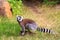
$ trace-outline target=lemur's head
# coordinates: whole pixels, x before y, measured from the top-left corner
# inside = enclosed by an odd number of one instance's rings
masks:
[[[23,17],[22,16],[18,16],[17,14],[17,21],[21,22],[23,19]]]

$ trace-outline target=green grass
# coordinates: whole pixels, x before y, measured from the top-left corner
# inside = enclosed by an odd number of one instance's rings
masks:
[[[13,20],[9,21],[11,20],[4,18],[6,19],[1,18],[0,21],[1,19],[0,26],[0,35],[4,35],[4,34],[8,36],[11,35],[18,35],[20,28],[17,22],[16,21],[14,22]],[[12,21],[13,21],[13,22],[12,23]]]
[[[36,34],[27,34],[25,36],[21,36],[19,33],[20,33],[21,28],[18,23],[17,23],[16,18],[8,19],[7,18],[0,18],[0,40],[60,40],[60,34],[54,35],[53,34],[47,34],[47,33],[38,32]],[[59,30],[60,27],[58,28],[58,27],[56,27],[57,28],[56,30],[58,30],[58,32],[60,32]],[[57,25],[56,25],[57,26]]]

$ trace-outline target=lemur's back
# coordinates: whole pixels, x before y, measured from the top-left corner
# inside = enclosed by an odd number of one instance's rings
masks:
[[[28,23],[36,23],[32,20],[28,19],[23,19],[23,22],[22,20],[21,24],[26,25]]]

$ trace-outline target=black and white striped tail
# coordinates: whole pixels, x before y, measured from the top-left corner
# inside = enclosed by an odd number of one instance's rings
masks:
[[[38,31],[47,33],[51,34],[55,34],[52,30],[44,28],[40,28],[38,27],[37,29]]]

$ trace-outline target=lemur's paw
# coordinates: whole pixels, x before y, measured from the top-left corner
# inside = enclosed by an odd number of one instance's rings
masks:
[[[24,36],[26,34],[23,32],[21,30],[19,34],[22,36]]]

